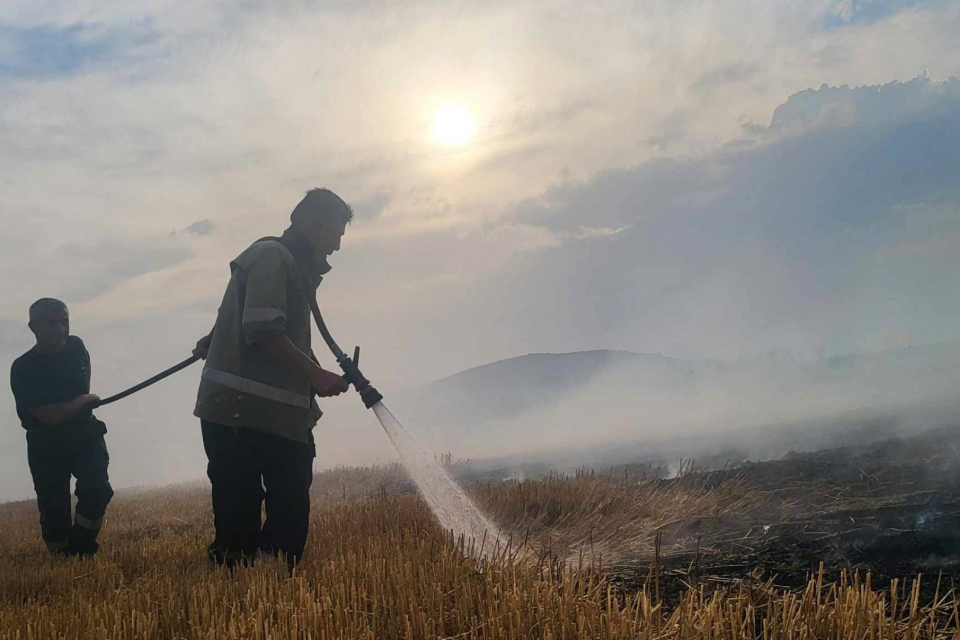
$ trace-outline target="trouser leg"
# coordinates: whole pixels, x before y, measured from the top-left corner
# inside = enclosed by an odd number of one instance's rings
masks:
[[[37,507],[40,512],[40,532],[47,547],[53,553],[65,553],[70,533],[70,468],[69,461],[56,446],[51,443],[36,442],[27,438],[27,461],[30,466],[30,473],[33,477],[33,487],[37,493]]]
[[[211,481],[215,531],[215,539],[208,549],[210,559],[214,562],[231,566],[241,560],[252,557],[256,551],[261,522],[261,508],[264,495],[256,445],[249,430],[230,427],[206,421],[201,421],[204,446],[208,459],[208,476]]]
[[[93,555],[99,547],[96,541],[107,506],[114,495],[108,476],[109,457],[103,435],[85,436],[80,442],[73,460],[72,471],[77,480],[75,492],[78,500],[75,512],[74,522],[70,536],[70,550],[81,555]]]
[[[266,491],[266,520],[260,536],[260,548],[261,552],[279,555],[292,566],[298,562],[303,554],[308,530],[310,507],[310,491],[314,453],[313,446],[284,439],[279,437],[261,434],[262,444],[260,450],[263,456],[263,478]]]

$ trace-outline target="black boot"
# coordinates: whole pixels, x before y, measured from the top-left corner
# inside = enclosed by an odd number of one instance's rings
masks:
[[[74,556],[86,557],[95,555],[99,548],[96,538],[99,531],[87,529],[76,524],[72,527],[66,554]]]
[[[207,553],[209,561],[216,566],[224,566],[231,570],[237,566],[252,566],[255,561],[255,554],[248,554],[228,548],[215,541],[208,546]]]
[[[50,555],[56,557],[64,557],[70,555],[69,548],[69,539],[62,539],[64,540],[52,541],[44,540],[45,544]]]

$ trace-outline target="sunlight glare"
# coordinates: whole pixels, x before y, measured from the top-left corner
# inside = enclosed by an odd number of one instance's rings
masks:
[[[473,137],[476,131],[476,122],[471,112],[463,106],[452,104],[439,106],[434,113],[432,136],[433,140],[440,144],[447,146],[460,146],[469,142]]]

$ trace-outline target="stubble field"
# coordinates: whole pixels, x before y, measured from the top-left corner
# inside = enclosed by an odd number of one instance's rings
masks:
[[[119,492],[110,507],[97,558],[60,560],[44,555],[33,502],[0,504],[0,639],[177,638],[916,638],[957,637],[958,611],[952,588],[960,534],[954,449],[946,432],[924,438],[788,457],[784,460],[712,472],[686,471],[668,480],[646,465],[517,481],[487,473],[485,482],[471,482],[470,470],[458,469],[473,498],[508,535],[508,541],[480,541],[472,546],[440,529],[399,466],[334,470],[316,475],[307,556],[292,574],[274,561],[229,571],[208,566],[204,555],[212,531],[208,489],[202,484]]]

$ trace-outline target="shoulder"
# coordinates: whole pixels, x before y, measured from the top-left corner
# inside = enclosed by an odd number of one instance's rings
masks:
[[[294,258],[290,251],[278,240],[269,239],[254,243],[248,250],[253,257],[257,258],[262,257],[270,259],[278,259],[287,262],[292,262]]]
[[[15,375],[17,373],[21,371],[28,366],[32,358],[33,351],[31,349],[14,360],[11,367],[11,373]]]
[[[267,239],[256,242],[236,258],[234,265],[247,270],[254,264],[265,265],[284,266],[288,267],[295,266],[295,258],[285,246],[277,240]]]
[[[72,335],[67,338],[64,348],[64,353],[69,354],[77,354],[86,355],[87,351],[84,343],[79,337]]]
[[[35,361],[35,354],[32,349],[14,360],[12,364],[10,373],[11,383],[16,383],[25,376],[29,376],[29,372]]]

